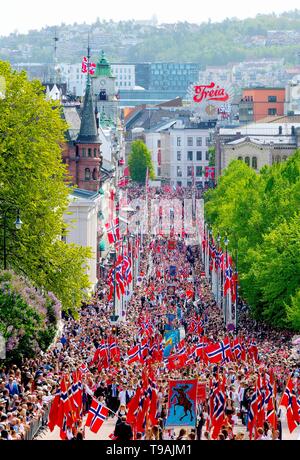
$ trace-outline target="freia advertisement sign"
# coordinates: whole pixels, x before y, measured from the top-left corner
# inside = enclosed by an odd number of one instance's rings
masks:
[[[199,82],[197,83],[193,83],[188,89],[188,94],[187,96],[190,103],[190,107],[193,112],[203,120],[212,119],[225,119],[230,117],[231,109],[231,102],[234,95],[234,91],[232,86],[228,84],[222,85],[215,82],[211,82],[207,84],[203,84]]]

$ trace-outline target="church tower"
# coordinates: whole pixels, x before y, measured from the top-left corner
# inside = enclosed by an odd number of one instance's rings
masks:
[[[98,134],[91,84],[89,69],[90,50],[88,46],[88,65],[87,82],[83,108],[82,110],[80,130],[75,143],[76,151],[76,183],[79,188],[92,191],[98,191],[100,179],[100,171],[102,164],[102,156],[100,150],[101,141]]]
[[[96,65],[95,73],[92,75],[95,106],[100,114],[104,110],[107,119],[111,119],[115,125],[117,124],[118,114],[118,100],[116,96],[117,91],[116,88],[116,77],[113,76],[110,64],[105,56],[104,51],[102,51],[101,55]]]

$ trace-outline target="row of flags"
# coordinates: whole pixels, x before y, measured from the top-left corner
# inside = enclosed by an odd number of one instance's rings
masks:
[[[131,255],[125,255],[120,254],[117,259],[116,263],[114,265],[110,270],[108,274],[107,280],[109,289],[108,300],[110,301],[113,297],[114,292],[114,288],[116,288],[116,293],[119,300],[122,293],[124,296],[126,287],[131,285],[132,279],[132,260]]]
[[[204,234],[203,238],[202,243],[203,252],[207,253],[208,252],[210,264],[209,265],[210,272],[216,272],[220,269],[223,274],[224,283],[223,284],[223,291],[224,297],[229,293],[231,293],[231,299],[234,304],[236,300],[236,287],[238,282],[238,278],[237,271],[233,269],[233,263],[231,255],[227,251],[223,252],[222,248],[217,246],[215,242],[213,237],[209,238],[204,229]]]
[[[87,372],[87,368],[86,364],[82,364],[78,369],[70,374],[65,374],[62,378],[60,385],[60,388],[56,393],[52,402],[48,419],[48,426],[51,432],[53,431],[55,426],[60,427],[60,438],[64,440],[67,439],[67,430],[72,429],[76,422],[80,421],[84,415],[83,410],[83,390],[84,392],[83,375]],[[89,427],[92,432],[97,433],[108,416],[109,409],[92,397],[92,402],[88,411],[85,426]]]

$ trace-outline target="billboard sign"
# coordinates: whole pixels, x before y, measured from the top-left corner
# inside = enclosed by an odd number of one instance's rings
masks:
[[[230,117],[231,111],[231,103],[234,96],[234,88],[229,84],[222,85],[215,82],[211,82],[207,84],[203,84],[199,82],[191,84],[188,89],[188,93],[187,97],[190,102],[190,107],[193,112],[203,120],[216,119],[222,120]]]

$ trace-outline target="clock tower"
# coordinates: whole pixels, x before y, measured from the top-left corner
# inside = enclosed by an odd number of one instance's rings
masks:
[[[104,112],[107,119],[111,119],[115,125],[117,124],[118,114],[118,100],[116,96],[117,91],[115,82],[117,78],[112,75],[111,67],[105,56],[104,51],[102,51],[100,58],[96,65],[95,73],[92,75],[93,83],[94,102],[97,109],[99,113]]]

